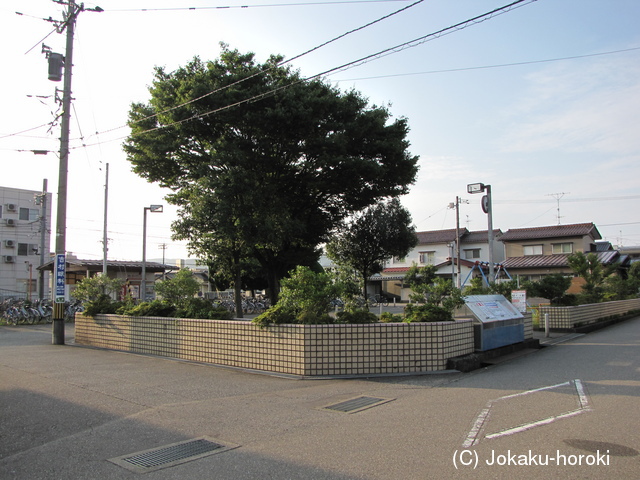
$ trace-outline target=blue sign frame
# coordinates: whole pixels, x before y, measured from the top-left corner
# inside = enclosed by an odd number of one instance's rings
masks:
[[[55,282],[55,303],[64,303],[65,301],[66,268],[66,254],[57,254],[56,257]]]

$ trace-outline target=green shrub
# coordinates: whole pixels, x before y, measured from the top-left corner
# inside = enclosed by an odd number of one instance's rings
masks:
[[[182,301],[182,305],[176,311],[175,315],[179,318],[202,319],[210,319],[227,320],[233,318],[233,314],[223,307],[214,307],[210,301],[200,298],[193,297]]]
[[[122,305],[122,302],[112,300],[111,297],[105,294],[101,294],[95,299],[84,303],[84,314],[91,316],[98,314],[115,314]]]
[[[331,324],[335,323],[335,319],[328,314],[319,314],[315,312],[307,311],[303,311],[299,313],[295,320],[295,323],[302,324],[312,325],[317,324]]]
[[[337,323],[346,324],[355,324],[376,323],[379,321],[376,315],[368,311],[359,310],[357,311],[343,311],[337,313]]]
[[[271,325],[280,324],[287,324],[296,323],[296,317],[291,311],[291,310],[279,304],[276,304],[260,315],[254,318],[251,322],[263,328],[265,328]]]
[[[390,312],[383,312],[380,316],[379,321],[385,323],[400,323],[404,321],[404,319],[403,315],[399,314],[393,314]]]
[[[176,311],[175,306],[161,300],[154,300],[150,302],[143,302],[134,306],[119,309],[118,313],[122,315],[135,316],[171,317],[175,315]]]
[[[409,323],[418,322],[438,322],[453,321],[452,312],[447,308],[431,304],[426,304],[420,305],[410,304],[405,307],[405,322]]]

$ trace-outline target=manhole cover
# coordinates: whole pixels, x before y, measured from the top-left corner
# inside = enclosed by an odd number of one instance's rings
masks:
[[[362,396],[324,407],[324,409],[348,413],[355,413],[371,407],[392,401],[394,399],[387,399]]]
[[[220,443],[206,437],[202,437],[194,440],[190,440],[126,455],[111,459],[109,461],[137,473],[144,473],[181,464],[200,458],[232,449],[239,445],[230,445],[228,442]]]

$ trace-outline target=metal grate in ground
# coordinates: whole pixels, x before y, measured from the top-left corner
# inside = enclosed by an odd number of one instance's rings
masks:
[[[239,445],[231,445],[226,441],[224,445],[206,437],[202,437],[194,440],[190,440],[126,455],[108,460],[109,461],[137,473],[144,473],[173,466],[184,463],[207,456],[229,450]]]
[[[355,413],[371,407],[380,405],[391,401],[394,399],[390,399],[362,396],[324,407],[323,409],[336,411],[346,413]]]

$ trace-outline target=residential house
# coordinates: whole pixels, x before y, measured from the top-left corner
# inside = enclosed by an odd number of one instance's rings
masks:
[[[609,264],[617,262],[628,263],[628,257],[613,249],[609,242],[598,242],[602,238],[594,223],[570,224],[507,230],[501,238],[504,246],[506,260],[502,263],[512,277],[517,278],[522,281],[537,281],[546,275],[558,273],[573,277],[572,285],[567,293],[578,293],[581,289],[582,279],[576,278],[568,264],[567,257],[571,254],[579,252],[588,253],[595,253],[603,264]]]
[[[418,244],[405,258],[394,258],[386,266],[381,275],[371,278],[380,282],[379,290],[403,300],[407,300],[410,291],[403,283],[404,276],[413,264],[420,266],[433,265],[437,266],[437,274],[444,278],[455,279],[460,271],[460,285],[464,284],[467,278],[481,275],[481,270],[488,271],[489,251],[488,231],[470,231],[464,227],[459,230],[460,240],[460,254],[458,258],[456,243],[457,234],[455,229],[417,232]],[[504,250],[500,242],[502,234],[501,230],[494,230],[494,237],[493,260],[495,264],[501,263],[504,258]]]
[[[0,298],[12,297],[31,298],[37,298],[40,292],[45,298],[49,296],[49,279],[47,274],[40,277],[36,268],[48,260],[50,236],[52,194],[40,191],[27,190],[5,187],[0,187]]]

